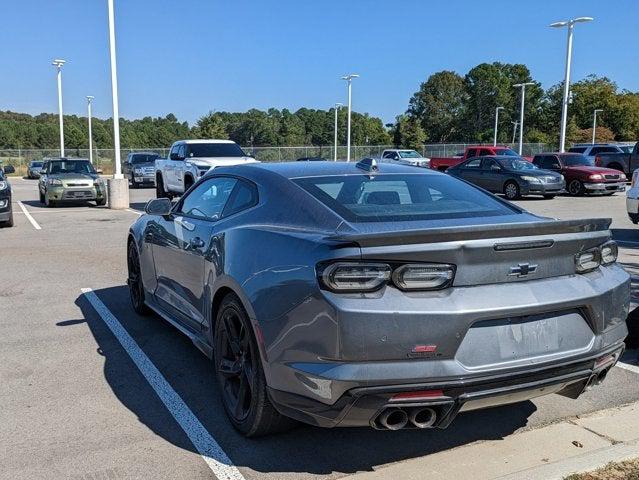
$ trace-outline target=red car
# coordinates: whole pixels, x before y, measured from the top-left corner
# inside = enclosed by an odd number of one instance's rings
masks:
[[[597,194],[612,195],[616,192],[625,192],[626,178],[624,173],[614,169],[598,167],[594,165],[594,161],[579,153],[543,153],[536,155],[533,159],[533,163],[540,168],[555,171],[562,174],[565,178],[567,191],[572,195],[582,195],[588,193]]]
[[[510,156],[519,157],[518,153],[514,151],[507,146],[501,145],[496,146],[488,145],[472,145],[467,147],[462,155],[458,155],[454,157],[430,157],[430,168],[435,170],[444,171],[448,168],[459,164],[471,158],[483,156]],[[529,161],[532,160],[528,157],[521,157]]]

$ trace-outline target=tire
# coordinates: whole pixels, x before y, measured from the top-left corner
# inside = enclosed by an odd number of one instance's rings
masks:
[[[140,184],[135,181],[133,177],[131,177],[131,184],[133,189],[138,189],[140,188]]]
[[[568,191],[571,195],[576,196],[580,196],[584,195],[585,188],[582,182],[578,180],[572,180],[568,185]]]
[[[513,181],[509,181],[504,184],[503,192],[505,196],[508,200],[515,200],[520,198],[520,190],[519,185]]]
[[[102,199],[100,200],[96,200],[96,205],[99,206],[105,206],[107,202],[106,199]]]
[[[249,319],[237,296],[229,293],[223,300],[218,311],[215,328],[214,366],[223,405],[229,419],[235,428],[246,437],[257,437],[287,430],[295,425],[295,421],[280,414],[271,403],[267,393],[267,386],[261,363],[260,356]]]
[[[553,194],[546,194],[548,195],[543,195],[544,199],[548,199],[549,200],[554,198],[556,196]]]
[[[10,219],[4,222],[0,222],[0,228],[9,228],[14,226],[14,222],[13,211],[11,211]]]
[[[54,208],[56,205],[55,201],[51,200],[50,200],[48,195],[45,195],[44,197],[44,201],[45,205],[49,208]]]
[[[145,296],[143,282],[140,271],[140,265],[137,247],[133,241],[130,240],[127,251],[127,260],[128,272],[127,283],[129,287],[129,294],[133,310],[138,314],[144,316],[149,316],[152,312],[149,307],[145,304]]]
[[[185,193],[190,189],[194,182],[192,178],[190,176],[186,176],[184,180],[184,193]]]
[[[161,175],[157,175],[156,178],[156,198],[170,198],[170,197],[164,188],[163,180]]]
[[[41,192],[39,192],[39,200],[41,204],[44,204],[45,202],[45,197],[43,193]]]

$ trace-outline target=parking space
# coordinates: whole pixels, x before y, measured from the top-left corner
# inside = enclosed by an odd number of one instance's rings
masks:
[[[335,478],[483,440],[503,438],[519,431],[639,399],[637,351],[626,353],[626,366],[612,370],[603,386],[587,392],[577,401],[554,395],[497,409],[462,414],[448,430],[376,431],[368,428],[325,430],[304,425],[284,434],[247,441],[233,430],[223,411],[209,361],[185,337],[156,317],[140,317],[131,310],[126,283],[125,239],[129,225],[136,220],[148,199],[156,197],[153,189],[130,190],[130,210],[114,211],[102,207],[74,206],[50,209],[38,203],[36,181],[14,180],[14,202],[21,202],[26,212],[16,207],[16,227],[0,231],[4,274],[0,292],[3,311],[0,344],[0,405],[0,438],[15,439],[3,447],[1,478],[149,478],[292,479]],[[623,194],[611,197],[595,198],[558,197],[552,200],[522,200],[516,203],[535,213],[560,218],[613,217],[613,236],[623,242],[619,259],[631,273],[639,272],[639,229],[626,218]],[[37,230],[29,218],[41,227]]]

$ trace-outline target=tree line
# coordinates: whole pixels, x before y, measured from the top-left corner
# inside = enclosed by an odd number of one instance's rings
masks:
[[[464,75],[449,71],[440,71],[429,76],[412,96],[405,112],[397,117],[395,122],[384,125],[380,119],[364,113],[352,112],[352,144],[357,145],[400,145],[414,148],[426,143],[491,142],[493,137],[495,108],[501,106],[498,140],[502,144],[512,141],[513,123],[519,119],[520,91],[512,86],[517,83],[535,82],[526,89],[524,141],[558,144],[563,85],[559,83],[545,90],[533,79],[526,65],[494,62],[477,65]],[[167,147],[175,140],[190,138],[229,138],[244,146],[276,146],[329,145],[333,143],[335,109],[326,110],[302,108],[294,112],[272,108],[265,111],[254,109],[243,112],[210,112],[204,115],[192,126],[170,114],[163,117],[146,117],[134,120],[120,119],[122,148]],[[590,141],[592,134],[592,118],[594,109],[604,109],[598,116],[597,141],[639,139],[639,93],[622,90],[609,78],[592,75],[571,85],[571,99],[567,132],[567,142]],[[54,149],[59,146],[58,115],[43,113],[35,116],[0,110],[0,149]],[[86,117],[65,114],[65,146],[71,149],[88,148],[88,126]],[[113,148],[112,119],[93,118],[93,135],[96,148]],[[339,134],[338,143],[346,144],[346,109],[341,107],[338,111]]]

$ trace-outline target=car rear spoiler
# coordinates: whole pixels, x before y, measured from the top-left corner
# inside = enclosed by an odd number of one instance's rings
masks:
[[[466,240],[476,240],[496,238],[547,235],[573,233],[600,232],[608,230],[612,220],[608,218],[595,218],[591,219],[567,220],[543,220],[532,222],[476,225],[423,229],[368,233],[352,232],[339,233],[328,236],[326,240],[341,242],[355,243],[362,247],[391,245],[399,244],[433,243]]]

